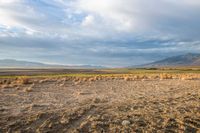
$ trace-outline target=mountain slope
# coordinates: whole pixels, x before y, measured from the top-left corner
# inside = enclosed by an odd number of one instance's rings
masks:
[[[35,62],[21,61],[10,59],[2,59],[4,60],[0,60],[0,67],[43,67],[48,66],[48,65],[41,63]]]
[[[148,64],[142,65],[144,67],[157,67],[172,66],[200,66],[200,54],[188,53],[188,54],[176,56],[171,57],[158,61]]]
[[[0,68],[73,68],[77,69],[82,68],[104,68],[103,66],[99,66],[87,65],[79,65],[75,66],[74,64],[74,66],[60,65],[55,65],[40,63],[36,62],[22,61],[10,59],[2,59],[4,60],[0,60]]]

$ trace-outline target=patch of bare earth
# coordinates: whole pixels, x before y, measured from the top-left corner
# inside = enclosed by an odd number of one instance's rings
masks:
[[[87,133],[91,132],[102,133],[119,133],[123,132],[130,133],[135,132],[139,133],[148,132],[156,132],[177,133],[175,132],[195,133],[200,132],[200,79],[188,80],[173,79],[171,78],[162,80],[156,79],[152,80],[142,77],[146,80],[132,80],[129,78],[117,78],[113,77],[105,78],[101,77],[87,78],[69,78],[41,79],[33,79],[30,81],[22,80],[20,84],[15,81],[9,81],[11,83],[3,83],[8,81],[2,81],[0,92],[0,133],[8,132],[9,133],[15,132],[28,133],[32,133],[36,132],[40,133],[63,133]]]

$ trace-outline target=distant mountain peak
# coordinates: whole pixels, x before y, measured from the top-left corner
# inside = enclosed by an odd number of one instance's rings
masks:
[[[170,57],[162,60],[156,61],[155,62],[143,65],[141,66],[146,67],[163,67],[178,66],[200,66],[200,54],[196,53],[187,53],[187,54],[175,56]]]

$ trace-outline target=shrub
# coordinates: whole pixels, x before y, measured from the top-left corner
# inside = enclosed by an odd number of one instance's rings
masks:
[[[127,81],[131,81],[131,78],[127,77],[124,77],[124,80]]]
[[[17,83],[22,84],[30,84],[31,83],[29,78],[25,76],[17,78]]]

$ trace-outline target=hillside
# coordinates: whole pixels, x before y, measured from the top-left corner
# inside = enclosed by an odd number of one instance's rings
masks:
[[[104,68],[103,66],[99,66],[87,65],[60,65],[54,64],[56,65],[48,64],[47,64],[36,62],[23,61],[11,59],[2,59],[4,60],[0,60],[0,68],[72,68],[76,69],[83,68]]]
[[[4,60],[0,60],[0,67],[21,67],[19,68],[24,67],[45,67],[49,66],[46,64],[35,62],[22,61],[10,59],[2,59]]]
[[[168,66],[166,67],[175,66],[200,66],[200,54],[193,53],[189,53],[187,54],[176,56],[170,57],[162,60],[147,64],[141,66],[144,67],[163,67]]]

